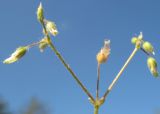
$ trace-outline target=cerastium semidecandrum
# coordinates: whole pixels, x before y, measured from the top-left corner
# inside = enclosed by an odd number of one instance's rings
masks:
[[[131,41],[135,46],[135,47],[129,57],[120,70],[112,82],[106,90],[106,91],[102,97],[99,96],[99,91],[100,71],[100,66],[107,61],[110,54],[110,40],[106,40],[104,41],[104,45],[98,53],[96,57],[97,61],[97,74],[96,93],[96,98],[94,98],[84,85],[78,78],[71,68],[66,62],[56,48],[51,39],[51,36],[55,37],[58,33],[58,31],[55,23],[46,19],[44,15],[42,4],[40,2],[40,4],[37,10],[37,18],[40,23],[42,26],[43,30],[43,34],[44,36],[40,41],[30,44],[26,46],[22,46],[16,49],[15,52],[12,53],[11,56],[3,61],[4,64],[9,64],[13,63],[17,61],[25,55],[28,50],[29,49],[37,45],[42,53],[44,51],[46,47],[50,47],[57,56],[62,63],[65,67],[70,73],[77,83],[79,85],[89,98],[90,103],[93,105],[94,109],[94,114],[98,114],[98,111],[100,107],[105,101],[106,98],[112,89],[115,84],[118,80],[125,69],[129,63],[136,53],[136,52],[140,50],[145,53],[148,57],[147,62],[148,67],[151,73],[154,77],[158,77],[157,64],[156,60],[153,57],[155,53],[154,54],[154,49],[151,43],[143,39],[143,35],[141,32],[140,35],[132,38]]]

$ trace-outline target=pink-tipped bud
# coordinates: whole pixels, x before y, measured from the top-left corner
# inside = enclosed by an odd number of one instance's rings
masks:
[[[97,58],[98,65],[99,64],[105,63],[109,56],[110,52],[110,40],[105,40],[104,42],[104,46],[103,47],[97,55],[96,59]]]

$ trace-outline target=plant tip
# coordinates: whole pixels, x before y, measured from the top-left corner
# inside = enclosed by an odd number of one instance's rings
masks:
[[[37,10],[37,16],[38,22],[39,20],[42,24],[43,18],[44,20],[43,9],[41,1]]]

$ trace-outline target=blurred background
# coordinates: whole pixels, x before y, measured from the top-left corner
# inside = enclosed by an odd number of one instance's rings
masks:
[[[21,60],[13,64],[6,65],[1,62],[8,57],[17,47],[27,45],[40,40],[43,37],[42,32],[42,28],[37,20],[36,13],[37,8],[40,2],[42,2],[44,9],[46,18],[55,22],[59,31],[59,35],[52,39],[55,45],[62,55],[72,68],[94,97],[95,96],[96,84],[96,70],[97,64],[96,59],[96,55],[102,46],[104,39],[111,39],[111,53],[107,63],[101,66],[100,95],[102,96],[111,82],[122,66],[134,48],[130,41],[132,37],[142,32],[145,40],[151,42],[155,49],[155,58],[160,65],[160,12],[160,1],[158,0],[77,0],[4,0],[0,0],[0,40],[0,93],[1,97],[0,104],[0,114],[8,114],[12,113],[17,114],[73,114],[77,113],[82,114],[93,114],[93,108],[88,101],[87,97],[73,79],[52,51],[48,47],[42,54],[37,47],[32,48]],[[147,57],[141,50],[135,56],[110,94],[101,108],[99,114],[114,114],[118,113],[129,114],[151,114],[160,109],[160,82],[159,78],[154,78],[150,73],[146,65]]]

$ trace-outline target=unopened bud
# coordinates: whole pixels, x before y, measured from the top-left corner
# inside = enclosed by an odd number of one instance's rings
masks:
[[[107,60],[110,53],[110,40],[105,40],[104,42],[104,46],[103,47],[97,55],[97,58],[96,56],[98,64],[102,64],[103,63],[107,61],[105,60]]]
[[[136,45],[134,46],[138,49],[142,48],[141,47],[141,45],[143,41],[142,38],[143,40],[143,35],[141,31],[138,37],[134,37],[131,39],[131,43]]]
[[[43,11],[42,3],[41,2],[37,10],[37,19],[41,22],[42,22],[44,18]]]
[[[133,37],[131,40],[132,45],[133,44],[136,44],[137,40],[138,40],[137,37]]]
[[[146,42],[143,43],[143,46],[142,46],[145,51],[154,55],[155,53],[154,54],[154,49],[151,43],[146,41]]]
[[[58,33],[58,31],[55,23],[50,21],[46,21],[46,28],[48,32],[54,36],[56,36]]]
[[[157,67],[157,63],[156,61],[153,57],[149,57],[147,60],[147,64],[150,71],[153,76],[158,77],[159,73],[158,75]]]
[[[10,64],[17,61],[24,56],[28,49],[28,48],[26,45],[25,47],[21,47],[17,48],[15,52],[11,54],[11,56],[3,61],[4,64]]]

